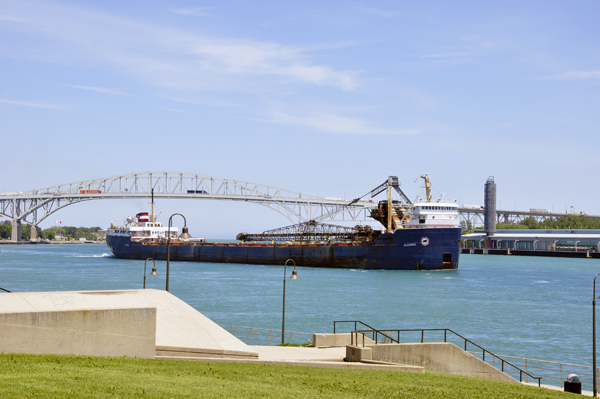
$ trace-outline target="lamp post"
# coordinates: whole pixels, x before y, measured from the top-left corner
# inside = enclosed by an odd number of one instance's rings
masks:
[[[172,224],[172,218],[177,215],[181,216],[184,220],[184,226],[182,230],[182,235],[181,233],[180,238],[190,238],[188,231],[186,219],[182,214],[178,213],[174,213],[174,214],[170,216],[168,224],[167,249],[167,260],[166,283],[166,291],[169,292],[169,283],[170,261],[170,244],[171,238],[170,231]]]
[[[599,272],[594,278],[593,295],[593,354],[593,396],[597,398],[597,374],[596,351],[596,294],[596,279],[600,274]]]
[[[282,327],[282,342],[280,343],[284,344],[285,322],[285,303],[286,281],[286,271],[288,262],[292,262],[294,266],[294,269],[291,276],[290,275],[290,279],[294,280],[298,279],[298,277],[296,269],[296,264],[294,260],[292,259],[287,259],[284,265],[283,293],[283,304]]]
[[[144,267],[144,272],[143,289],[145,289],[146,281],[146,265],[148,260],[152,260],[153,262],[153,267],[151,272],[150,275],[154,276],[158,275],[155,264],[155,262],[153,258],[148,258],[145,260]]]

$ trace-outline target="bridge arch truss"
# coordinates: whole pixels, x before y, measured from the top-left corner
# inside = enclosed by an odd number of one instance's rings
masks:
[[[196,174],[176,172],[146,172],[121,175],[105,178],[81,181],[42,188],[25,192],[11,193],[0,193],[0,216],[8,218],[15,222],[24,222],[35,226],[54,213],[67,206],[85,201],[105,199],[117,199],[150,198],[153,189],[155,198],[165,198],[223,200],[250,202],[265,206],[278,212],[293,222],[301,222],[330,220],[367,221],[367,210],[376,205],[368,201],[360,201],[351,205],[345,200],[334,200],[300,193],[260,184],[236,180],[225,179]]]

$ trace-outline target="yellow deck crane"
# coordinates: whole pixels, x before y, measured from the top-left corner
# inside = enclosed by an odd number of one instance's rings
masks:
[[[402,219],[406,216],[402,206],[394,206],[392,199],[392,189],[395,189],[401,197],[404,202],[404,206],[411,206],[412,203],[400,188],[398,177],[394,176],[389,176],[387,180],[377,187],[361,197],[354,199],[349,205],[353,204],[362,198],[368,195],[372,198],[381,193],[387,189],[388,195],[387,203],[380,202],[378,208],[373,209],[371,212],[371,217],[383,224],[390,233],[399,228],[403,228]]]
[[[429,176],[426,172],[424,175],[420,176],[423,180],[424,179],[425,184],[426,196],[426,202],[429,203],[431,202],[431,186],[429,178]]]

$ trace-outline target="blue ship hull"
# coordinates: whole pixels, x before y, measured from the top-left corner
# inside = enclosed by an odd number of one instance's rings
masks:
[[[296,245],[272,244],[250,245],[232,243],[172,244],[170,250],[170,260],[177,261],[274,265],[282,265],[289,259],[293,259],[298,266],[361,269],[414,270],[457,269],[460,250],[461,228],[432,228],[430,229],[400,229],[391,234],[382,234],[372,241],[367,241],[354,245]],[[153,245],[134,242],[128,237],[108,234],[107,245],[116,257],[126,259],[145,259],[166,260],[167,252],[167,245]]]

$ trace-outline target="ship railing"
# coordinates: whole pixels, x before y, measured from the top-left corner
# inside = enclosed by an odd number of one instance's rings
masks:
[[[443,342],[459,341],[459,344],[454,344],[470,353],[477,352],[483,361],[492,364],[499,370],[516,378],[517,374],[519,382],[527,382],[530,380],[537,380],[537,385],[541,387],[541,379],[544,376],[535,376],[504,358],[497,355],[487,350],[468,339],[450,329],[392,329],[380,330],[370,328],[369,330],[351,330],[352,342],[359,342],[359,336],[363,336],[362,343],[365,347],[365,336],[375,342],[375,345],[382,343],[401,343],[402,337],[406,343],[419,342],[419,339],[406,339],[406,335],[412,336],[416,333],[420,333],[420,343],[425,343],[425,332],[443,332]],[[474,347],[478,349],[474,351],[469,349]],[[428,341],[426,342],[441,342],[440,341]]]
[[[220,324],[221,327],[244,342],[250,345],[264,345],[268,346],[281,345],[282,339],[282,331],[280,330],[229,325],[224,325]],[[288,331],[286,330],[284,334],[284,341],[289,344],[296,345],[307,345],[313,343],[313,334],[308,333]]]

